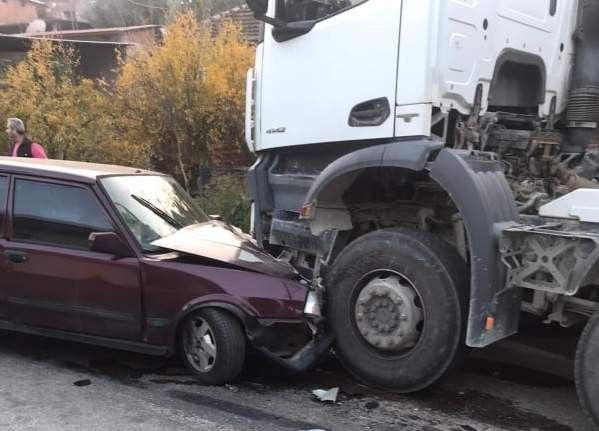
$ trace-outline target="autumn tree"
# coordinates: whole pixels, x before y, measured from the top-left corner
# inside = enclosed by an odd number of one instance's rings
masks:
[[[99,83],[79,77],[77,73],[78,57],[75,51],[66,45],[45,41],[36,41],[25,60],[9,68],[0,82],[2,93],[0,100],[0,118],[19,117],[25,121],[30,135],[44,145],[52,158],[112,163],[146,164],[145,150],[139,145],[131,147],[118,138],[116,121],[119,117],[118,110]]]
[[[230,161],[249,160],[243,137],[244,76],[253,59],[253,48],[242,39],[240,30],[232,23],[228,22],[223,25],[214,39],[211,35],[210,29],[199,24],[192,12],[178,17],[168,28],[163,43],[149,51],[141,51],[125,62],[117,84],[116,94],[123,109],[127,140],[141,141],[150,144],[153,166],[158,169],[176,174],[189,190],[195,182],[200,165]]]

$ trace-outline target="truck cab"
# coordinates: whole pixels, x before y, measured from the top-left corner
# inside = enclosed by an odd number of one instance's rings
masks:
[[[599,0],[499,0],[491,2],[465,0],[247,0],[256,16],[265,22],[264,41],[257,48],[255,67],[247,73],[246,143],[258,158],[249,173],[253,234],[259,244],[292,264],[309,279],[325,313],[321,330],[336,335],[336,354],[353,375],[366,382],[405,393],[431,386],[457,364],[465,346],[484,347],[517,332],[521,309],[550,324],[596,326],[596,260],[595,215],[583,220],[575,208],[599,211],[588,206],[589,194],[596,196],[599,180],[599,137]],[[599,403],[590,402],[599,388],[579,383],[586,410],[599,420]],[[578,360],[577,377],[590,374],[593,361]],[[587,345],[593,330],[588,329],[580,344]],[[593,355],[583,346],[580,355]]]

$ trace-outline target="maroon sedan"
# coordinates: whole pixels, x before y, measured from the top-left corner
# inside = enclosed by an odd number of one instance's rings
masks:
[[[204,383],[219,384],[235,378],[242,368],[248,343],[281,363],[297,368],[305,368],[330,344],[330,340],[315,342],[309,334],[303,315],[309,290],[288,264],[278,261],[255,246],[249,237],[233,227],[207,217],[171,177],[152,172],[130,168],[64,161],[0,158],[0,328],[54,337],[156,355],[169,355],[179,352],[188,369]],[[310,299],[308,306],[317,310],[317,305]]]

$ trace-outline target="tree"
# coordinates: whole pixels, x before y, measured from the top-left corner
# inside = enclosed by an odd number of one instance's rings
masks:
[[[24,119],[31,136],[44,145],[52,158],[111,163],[119,163],[126,160],[129,164],[147,165],[146,153],[141,145],[130,146],[117,137],[119,112],[100,84],[78,77],[76,71],[79,60],[75,51],[67,46],[46,41],[36,41],[24,61],[9,68],[1,81],[2,93],[0,100],[0,118],[17,117]]]
[[[118,81],[116,93],[123,108],[125,128],[130,139],[138,139],[151,144],[152,164],[157,169],[176,174],[189,190],[194,183],[200,166],[223,161],[221,155],[226,153],[226,159],[249,160],[243,137],[243,105],[244,77],[253,60],[253,48],[243,41],[239,28],[229,22],[223,25],[215,39],[211,38],[210,29],[199,24],[192,13],[188,12],[178,17],[168,28],[164,42],[150,51],[141,51],[125,63]]]

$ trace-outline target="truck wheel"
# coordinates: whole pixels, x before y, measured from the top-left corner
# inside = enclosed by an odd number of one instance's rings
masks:
[[[599,425],[599,361],[596,359],[599,358],[599,312],[596,312],[589,320],[579,340],[575,360],[575,382],[579,400],[582,407],[598,427]]]
[[[468,271],[464,261],[450,245],[431,234],[405,229],[375,231],[357,239],[344,249],[334,264],[328,279],[328,300],[329,322],[336,337],[336,353],[342,363],[354,376],[366,383],[404,393],[421,390],[440,380],[464,354],[465,317],[468,288]]]
[[[237,377],[242,370],[245,359],[245,337],[241,326],[236,318],[225,312],[216,309],[206,308],[193,313],[184,320],[180,333],[181,357],[187,369],[201,382],[210,385],[218,385],[226,383]]]

